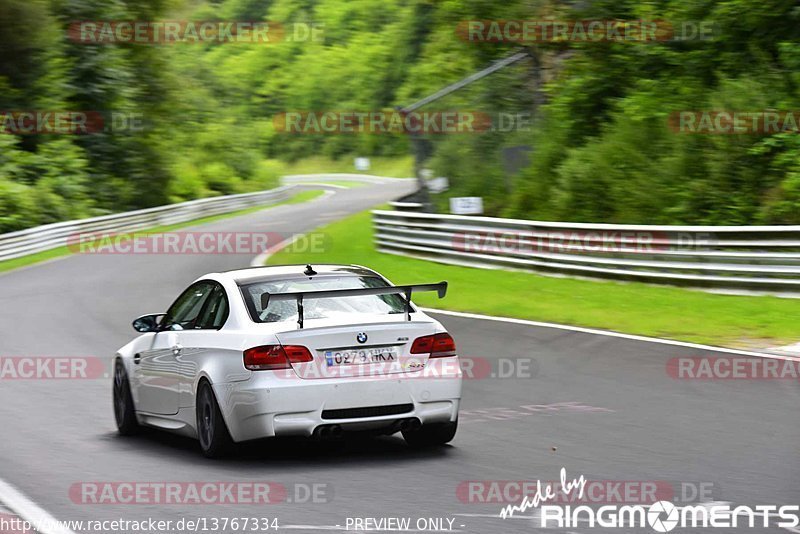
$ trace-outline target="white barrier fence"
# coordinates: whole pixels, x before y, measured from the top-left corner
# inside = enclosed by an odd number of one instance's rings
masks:
[[[70,239],[81,233],[118,233],[136,231],[159,226],[170,225],[262,205],[277,203],[288,198],[288,191],[295,187],[289,185],[265,191],[207,198],[145,209],[97,217],[49,224],[4,234],[0,234],[0,261],[12,259],[68,245]]]
[[[665,284],[733,289],[795,292],[800,291],[800,226],[671,226],[568,223],[378,210],[372,212],[377,246],[381,251],[436,260],[442,262],[488,268],[509,268],[584,277],[621,279]]]

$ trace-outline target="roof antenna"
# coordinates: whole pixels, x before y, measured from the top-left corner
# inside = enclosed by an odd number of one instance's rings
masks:
[[[315,271],[314,270],[310,264],[307,264],[304,273],[307,276],[311,276],[319,274]]]

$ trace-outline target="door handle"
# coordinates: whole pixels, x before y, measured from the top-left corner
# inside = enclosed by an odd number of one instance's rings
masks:
[[[136,353],[135,355],[134,353],[133,360],[134,364],[139,364],[141,360],[141,355],[140,353]]]
[[[173,355],[178,356],[182,353],[183,346],[179,343],[172,346],[172,351]]]

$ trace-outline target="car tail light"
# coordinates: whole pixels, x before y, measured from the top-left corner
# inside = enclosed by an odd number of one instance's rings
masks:
[[[313,362],[313,358],[309,350],[305,346],[291,345],[284,346],[279,345],[269,345],[254,347],[244,351],[244,364],[247,369],[252,370],[274,370],[287,369],[291,368],[291,363]]]
[[[298,363],[309,362],[313,361],[313,357],[308,348],[304,346],[296,345],[287,345],[283,347],[289,361],[292,363]]]
[[[447,357],[456,356],[456,347],[453,338],[447,333],[437,333],[437,334],[419,337],[413,342],[410,353],[415,354],[419,354],[430,353],[430,358]]]

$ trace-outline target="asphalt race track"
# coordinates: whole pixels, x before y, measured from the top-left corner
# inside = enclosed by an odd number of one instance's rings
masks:
[[[499,359],[531,364],[518,376],[483,376],[465,381],[461,425],[451,447],[415,453],[397,436],[340,445],[290,441],[255,442],[243,446],[236,457],[218,461],[204,460],[193,441],[155,432],[132,438],[117,437],[111,405],[111,380],[0,380],[0,477],[58,519],[162,519],[238,517],[277,518],[282,529],[303,532],[345,529],[348,518],[394,516],[416,518],[450,518],[457,531],[510,533],[539,531],[528,512],[507,520],[496,518],[502,504],[473,502],[458,491],[464,481],[556,480],[563,466],[569,478],[585,475],[589,480],[656,481],[677,489],[683,482],[713,488],[708,500],[745,504],[800,504],[800,391],[797,380],[690,381],[673,379],[665,372],[668,359],[678,356],[709,356],[694,349],[525,325],[438,315],[456,339],[461,356],[488,359],[494,371]],[[135,335],[129,323],[140,314],[162,311],[189,282],[207,272],[247,266],[253,255],[86,255],[76,255],[0,275],[0,356],[98,356],[110,360],[115,350]],[[305,500],[292,492],[316,484],[326,492],[325,502],[296,502],[267,505],[76,504],[70,496],[70,486],[85,481],[136,482],[271,481],[290,487],[290,500]],[[305,204],[280,207],[203,226],[203,230],[298,233],[399,196],[414,186],[408,181],[337,190],[333,196]],[[578,526],[562,532],[605,531]],[[740,528],[729,531],[757,532],[762,530]]]

